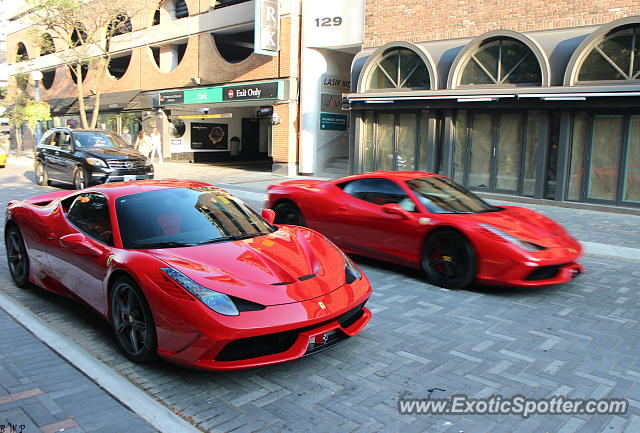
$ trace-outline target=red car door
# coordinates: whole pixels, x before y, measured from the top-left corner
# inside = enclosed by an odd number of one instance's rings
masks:
[[[420,223],[422,215],[416,212],[416,204],[398,184],[388,179],[376,178],[365,178],[351,181],[343,187],[343,193],[338,205],[339,209],[332,222],[338,243],[355,253],[407,265],[414,265],[420,254],[425,226]],[[396,204],[396,210],[392,214],[384,207],[389,204]]]
[[[106,276],[107,266],[107,261],[112,252],[111,220],[110,222],[107,197],[98,193],[84,193],[76,195],[67,211],[56,212],[52,217],[56,220],[51,225],[55,230],[49,234],[49,242],[47,246],[47,253],[52,275],[58,282],[100,312],[106,312],[104,286],[103,282]]]

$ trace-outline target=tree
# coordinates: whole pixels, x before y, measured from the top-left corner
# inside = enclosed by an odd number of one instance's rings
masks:
[[[13,111],[13,120],[16,126],[19,127],[25,125],[34,133],[37,126],[38,122],[43,122],[51,119],[50,105],[43,101],[27,100],[24,104],[16,105]]]
[[[111,57],[110,46],[113,37],[131,31],[131,19],[146,9],[154,6],[145,0],[27,0],[29,8],[28,18],[38,34],[43,46],[53,43],[52,36],[68,48],[59,53],[73,75],[76,84],[78,104],[82,126],[86,128],[95,128],[98,120],[103,82],[108,73]],[[96,75],[91,89],[85,89],[85,75],[90,68]],[[90,120],[88,120],[85,99],[85,93],[89,93],[93,103],[93,108]],[[49,35],[48,39],[43,35]],[[158,6],[162,3],[158,1]]]

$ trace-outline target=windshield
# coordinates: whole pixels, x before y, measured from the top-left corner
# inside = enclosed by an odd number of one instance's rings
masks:
[[[489,204],[462,186],[446,178],[440,177],[423,177],[406,181],[407,184],[430,213],[470,213],[493,212],[501,210]]]
[[[210,187],[165,189],[122,196],[116,200],[116,210],[123,247],[129,249],[166,248],[201,245],[248,238],[272,233],[275,229],[240,200],[220,190]]]
[[[120,137],[112,133],[97,131],[79,131],[77,132],[73,132],[73,136],[75,141],[75,146],[79,148],[98,147],[102,148],[106,147],[113,148],[120,148],[129,147]]]

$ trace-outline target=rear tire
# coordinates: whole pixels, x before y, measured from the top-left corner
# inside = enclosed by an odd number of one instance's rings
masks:
[[[302,214],[297,206],[291,202],[282,202],[273,207],[276,214],[274,222],[276,224],[285,224],[290,225],[305,226],[304,218]]]
[[[37,162],[34,168],[36,183],[43,186],[49,184],[48,178],[48,174],[44,165],[42,162]]]
[[[76,190],[80,190],[85,188],[89,186],[88,181],[88,175],[85,169],[81,167],[77,167],[74,172],[73,177],[73,185]]]
[[[121,350],[127,358],[134,362],[148,362],[154,360],[157,355],[157,341],[156,330],[152,314],[144,295],[136,283],[130,277],[120,277],[113,284],[110,297],[110,307],[112,327],[115,338]]]
[[[423,250],[422,267],[427,277],[432,283],[441,287],[452,289],[462,289],[468,286],[474,281],[476,273],[476,254],[468,240],[459,232],[453,229],[442,229],[436,231],[428,237]]]
[[[29,279],[30,269],[30,262],[24,241],[24,240],[18,227],[12,224],[5,230],[5,242],[7,257],[10,273],[15,284],[19,287],[23,287],[27,285]]]

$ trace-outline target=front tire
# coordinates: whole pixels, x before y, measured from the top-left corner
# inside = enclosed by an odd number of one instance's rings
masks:
[[[10,273],[15,284],[19,287],[23,287],[27,285],[29,279],[30,267],[30,262],[24,241],[20,231],[17,226],[12,225],[5,231],[5,243]]]
[[[80,190],[86,188],[88,185],[88,175],[85,169],[81,167],[77,167],[74,172],[73,179],[73,184],[75,189]]]
[[[452,289],[462,289],[468,286],[474,281],[476,273],[476,254],[471,244],[459,231],[451,229],[442,229],[436,231],[428,237],[423,250],[422,267],[427,277],[432,283],[441,287]]]
[[[148,362],[156,358],[157,352],[157,339],[155,326],[152,314],[144,295],[138,286],[131,278],[122,277],[114,282],[110,297],[111,322],[115,338],[120,348],[126,357],[135,362]]]
[[[274,222],[276,224],[285,224],[290,225],[305,226],[304,218],[302,214],[296,205],[290,202],[284,202],[277,204],[274,208],[276,215]]]
[[[36,183],[43,186],[48,184],[48,174],[44,165],[42,162],[37,162],[34,168]]]

